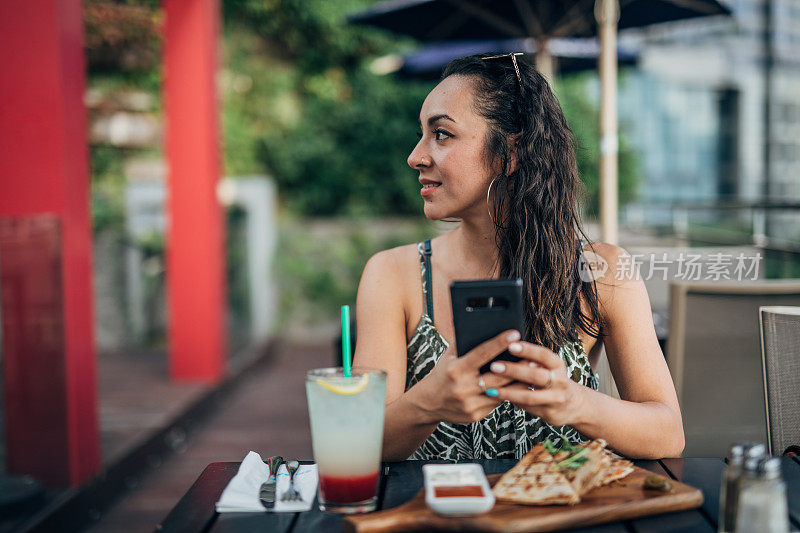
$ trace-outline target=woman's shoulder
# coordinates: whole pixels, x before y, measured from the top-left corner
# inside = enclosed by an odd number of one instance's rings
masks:
[[[413,243],[399,246],[377,252],[368,260],[366,268],[384,273],[397,273],[405,271],[410,264],[419,264],[418,247],[418,243]]]
[[[622,287],[629,289],[643,287],[643,283],[639,274],[634,260],[631,254],[621,246],[603,242],[593,242],[584,244],[582,251],[582,269],[581,276],[584,281],[594,281],[601,300],[601,302],[615,293],[614,289]]]
[[[362,276],[362,282],[371,280],[382,285],[391,286],[395,288],[411,285],[415,286],[420,275],[418,243],[412,243],[377,252],[366,262]]]
[[[617,245],[599,241],[597,242],[582,242],[582,249],[584,253],[588,252],[592,252],[596,254],[606,261],[609,265],[616,264],[625,259],[631,257],[629,253],[623,248]]]
[[[384,310],[396,304],[405,316],[414,311],[414,295],[418,294],[421,283],[418,244],[412,243],[377,252],[367,261],[360,281],[358,300],[364,304],[356,303],[366,309],[371,305],[367,302],[374,302],[377,307]]]

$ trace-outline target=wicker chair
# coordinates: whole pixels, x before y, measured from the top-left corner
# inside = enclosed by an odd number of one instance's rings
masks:
[[[791,446],[800,445],[800,307],[760,307],[762,363],[763,378],[766,395],[766,417],[770,454],[779,454]]]
[[[670,288],[670,329],[667,360],[681,405],[686,439],[685,456],[723,457],[732,442],[743,441],[767,442],[767,431],[764,386],[761,367],[758,318],[759,308],[764,305],[800,306],[800,280],[762,280],[743,282],[672,282]]]

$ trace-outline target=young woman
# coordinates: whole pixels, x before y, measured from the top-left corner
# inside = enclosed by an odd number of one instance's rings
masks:
[[[684,445],[681,415],[674,388],[654,331],[647,292],[639,276],[621,275],[631,258],[623,249],[609,244],[584,242],[577,207],[580,182],[575,161],[573,137],[558,103],[544,78],[529,64],[512,55],[489,58],[474,56],[453,61],[446,67],[441,81],[424,100],[420,115],[420,140],[408,158],[408,164],[418,171],[425,216],[430,219],[460,218],[460,225],[433,240],[380,252],[370,259],[363,272],[357,299],[358,340],[355,365],[382,368],[388,373],[383,455],[385,460],[520,457],[542,440],[579,442],[589,438],[604,438],[616,451],[631,457],[656,458],[680,455]],[[525,331],[507,331],[457,358],[449,290],[452,280],[521,277],[525,315]],[[592,367],[603,344],[622,399],[601,395]],[[517,363],[492,363],[491,372],[481,375],[479,368],[506,349],[522,359]],[[590,254],[608,269],[586,270],[583,258]],[[597,279],[585,281],[587,272]]]

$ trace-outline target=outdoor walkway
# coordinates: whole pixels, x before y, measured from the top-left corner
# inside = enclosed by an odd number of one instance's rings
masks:
[[[168,356],[162,351],[134,353],[103,353],[98,358],[98,388],[102,462],[104,466],[112,464],[119,458],[124,456],[155,430],[166,425],[210,389],[209,385],[170,382],[167,364]]]
[[[220,461],[240,461],[250,449],[265,456],[279,454],[287,458],[312,459],[304,379],[306,369],[323,366],[333,366],[333,343],[322,344],[284,344],[271,362],[258,368],[240,382],[237,388],[207,419],[185,444],[184,448],[143,479],[140,484],[124,496],[88,532],[151,532],[190,487],[208,463]]]

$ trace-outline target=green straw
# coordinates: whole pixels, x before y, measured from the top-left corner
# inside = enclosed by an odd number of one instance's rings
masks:
[[[343,366],[343,372],[345,377],[351,377],[351,358],[350,335],[350,319],[349,306],[344,304],[341,308],[342,342]]]

